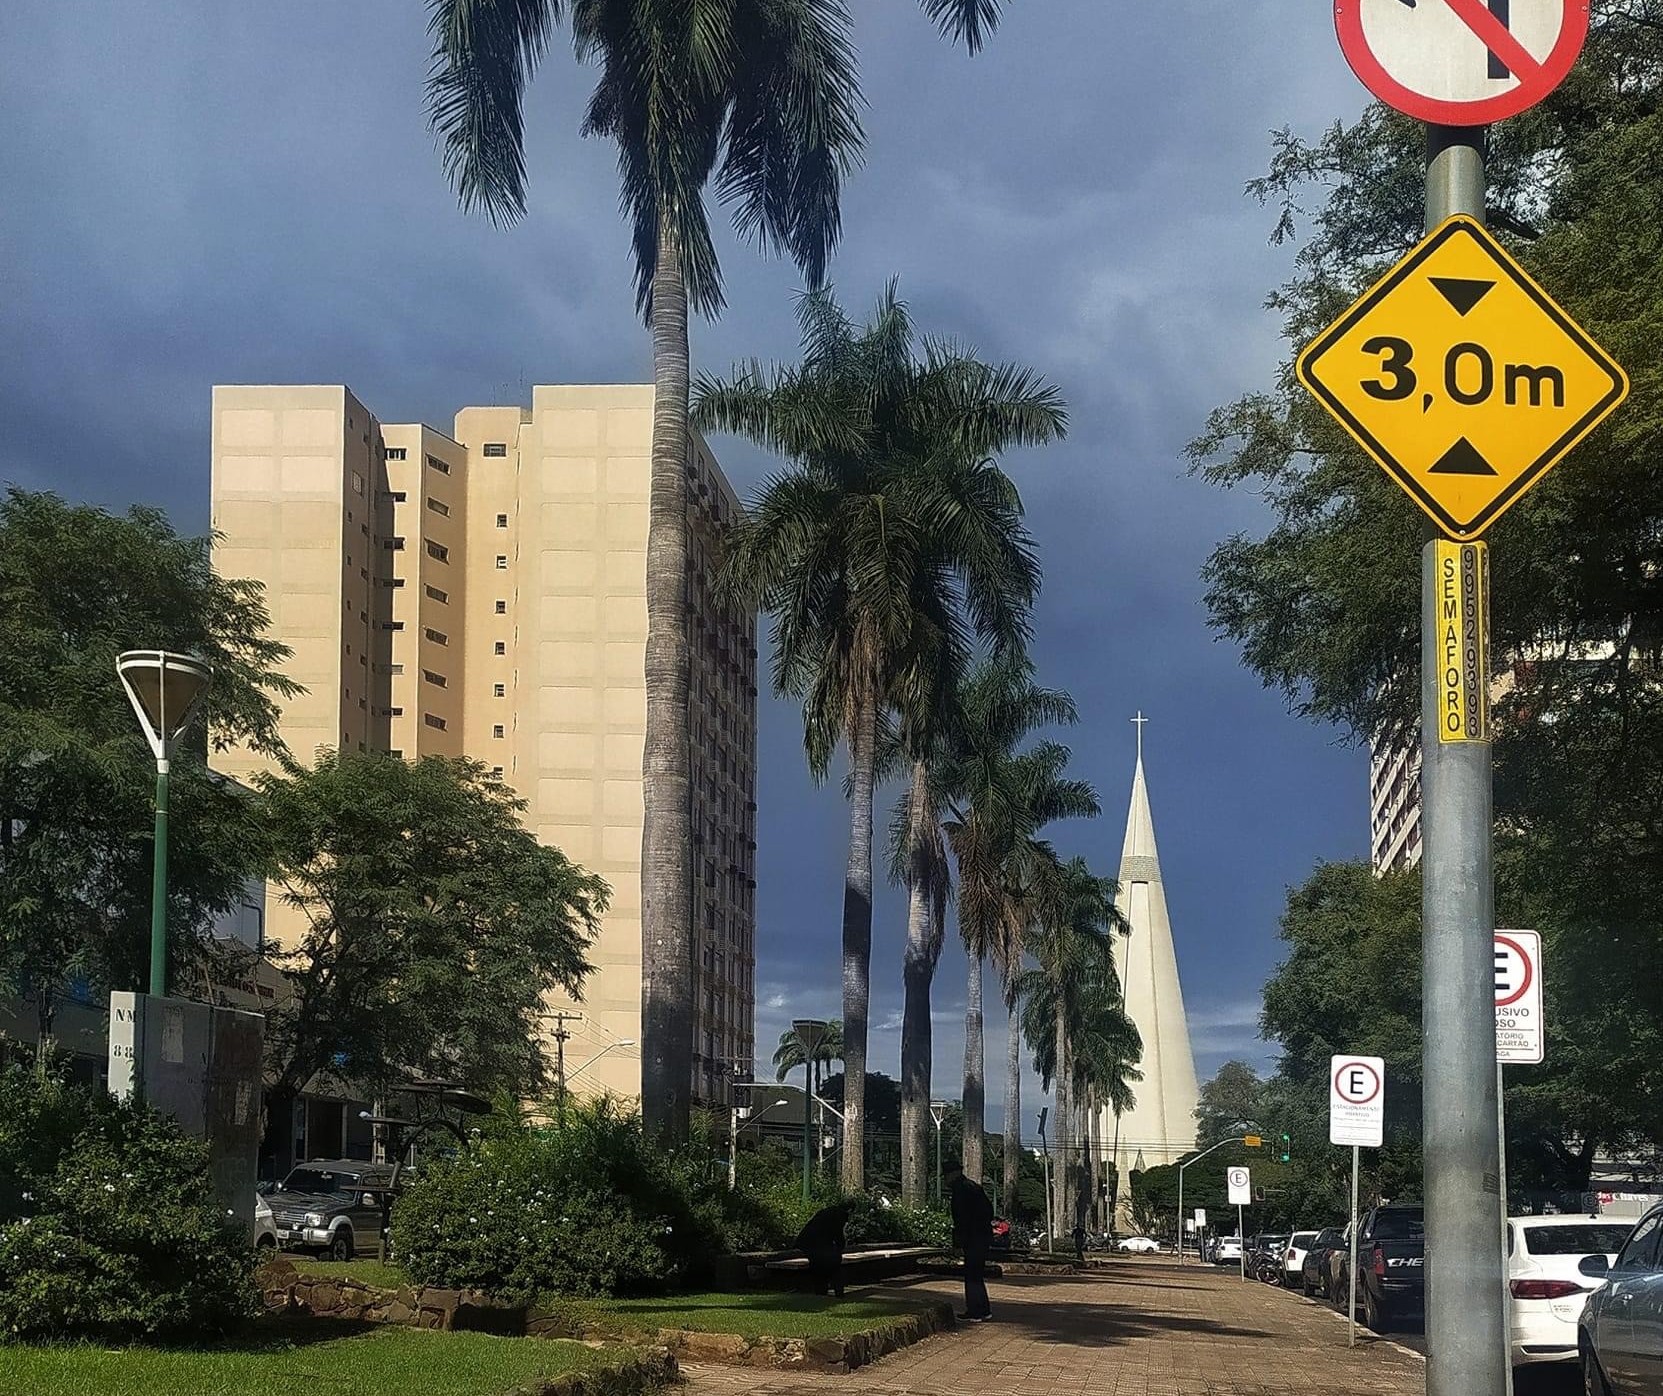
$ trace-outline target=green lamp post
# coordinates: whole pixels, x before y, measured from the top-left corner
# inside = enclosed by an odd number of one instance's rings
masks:
[[[166,994],[167,960],[167,875],[169,762],[176,743],[212,678],[212,668],[199,659],[167,651],[127,651],[118,656],[116,669],[155,756],[157,769],[149,994],[160,997]]]
[[[805,1020],[793,1020],[792,1029],[803,1050],[805,1074],[803,1137],[802,1194],[805,1204],[810,1200],[811,1188],[813,1108],[815,1101],[812,1085],[814,1064],[820,1046],[829,1031],[829,1024],[823,1020]]]

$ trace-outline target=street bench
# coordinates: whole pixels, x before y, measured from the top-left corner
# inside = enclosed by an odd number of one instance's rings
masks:
[[[844,1285],[870,1283],[917,1273],[925,1261],[942,1257],[944,1253],[938,1248],[923,1246],[859,1247],[846,1251],[843,1264]],[[808,1260],[800,1251],[743,1254],[732,1257],[738,1272],[732,1278],[753,1287],[778,1288],[802,1288],[808,1283]]]

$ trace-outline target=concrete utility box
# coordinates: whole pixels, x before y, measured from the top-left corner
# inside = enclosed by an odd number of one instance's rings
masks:
[[[146,1102],[175,1118],[186,1132],[208,1142],[213,1183],[220,1207],[252,1234],[258,1146],[260,1141],[264,1015],[185,1000],[128,992],[113,992],[110,1003],[108,1082],[112,1095],[125,1100],[137,1092]]]

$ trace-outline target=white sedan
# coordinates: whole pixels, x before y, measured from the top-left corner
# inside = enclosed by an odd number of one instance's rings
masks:
[[[1577,1360],[1577,1325],[1587,1298],[1602,1282],[1579,1271],[1580,1262],[1590,1254],[1603,1254],[1609,1263],[1632,1230],[1632,1221],[1585,1216],[1552,1215],[1508,1218],[1508,1277],[1510,1293],[1510,1343],[1513,1364]]]
[[[1116,1249],[1120,1251],[1135,1253],[1150,1253],[1159,1252],[1161,1248],[1159,1242],[1147,1236],[1134,1236],[1119,1239]]]

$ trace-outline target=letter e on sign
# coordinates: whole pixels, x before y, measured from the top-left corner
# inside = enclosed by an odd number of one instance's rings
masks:
[[[1383,1058],[1337,1054],[1330,1059],[1330,1140],[1332,1144],[1380,1147],[1383,1137],[1385,1086],[1385,1072]]]

